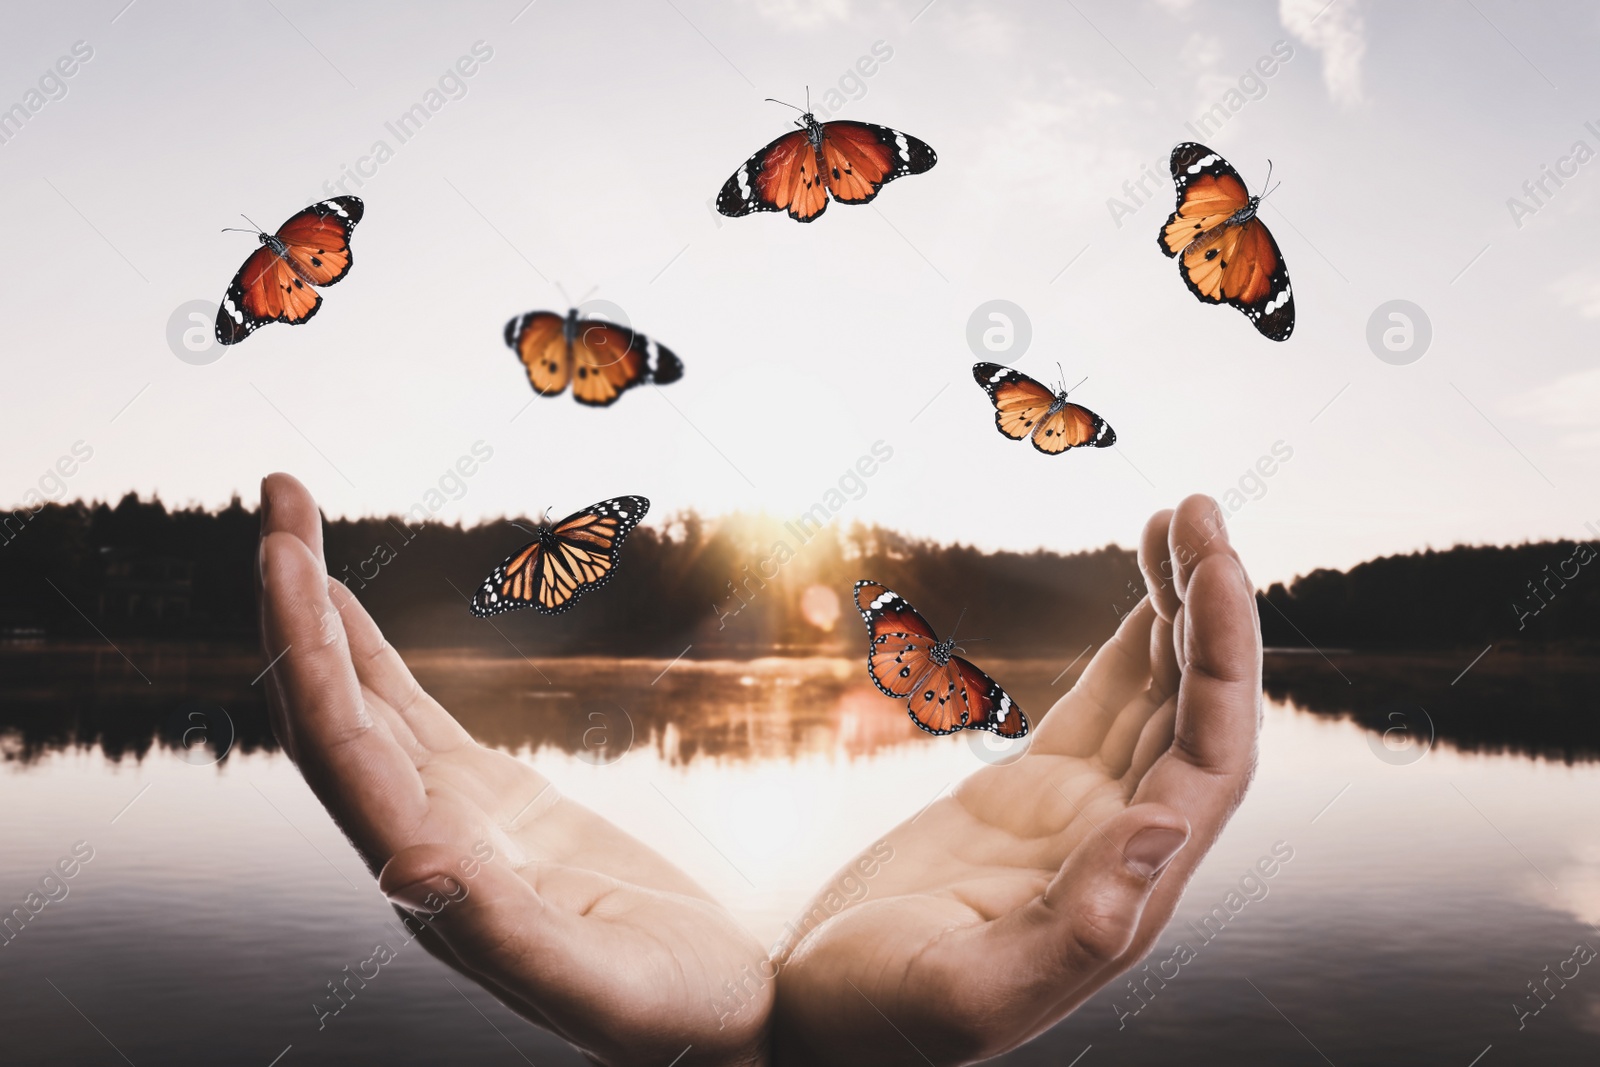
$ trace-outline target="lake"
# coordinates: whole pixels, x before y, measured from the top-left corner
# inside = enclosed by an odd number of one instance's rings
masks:
[[[1591,1061],[1600,1038],[1600,963],[1572,963],[1577,945],[1600,946],[1600,764],[1595,763],[1593,664],[1493,654],[1452,683],[1472,652],[1440,657],[1271,656],[1259,773],[1249,796],[1199,873],[1150,961],[1168,960],[1181,940],[1194,954],[1141,1001],[1119,980],[1041,1039],[994,1062],[1010,1065],[1303,1064],[1539,1064]],[[186,645],[62,646],[2,646],[0,911],[15,908],[61,860],[75,871],[56,898],[0,948],[0,1061],[33,1064],[584,1064],[580,1057],[411,945],[320,1032],[312,1008],[329,981],[394,936],[394,917],[364,867],[266,733],[254,650]],[[541,660],[425,651],[407,655],[421,680],[478,738],[535,765],[571,795],[665,852],[728,904],[763,944],[852,852],[982,765],[965,737],[924,737],[869,684],[859,660],[770,658],[748,662]],[[1026,708],[1042,709],[1077,677],[1061,662],[986,662]],[[1218,933],[1204,921],[1257,861],[1277,849],[1293,856]]]

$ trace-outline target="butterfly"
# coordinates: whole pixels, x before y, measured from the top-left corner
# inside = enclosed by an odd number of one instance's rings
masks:
[[[1165,256],[1179,258],[1180,273],[1191,292],[1203,302],[1231,304],[1245,314],[1260,333],[1276,342],[1286,340],[1294,330],[1295,310],[1286,266],[1275,239],[1257,216],[1261,196],[1251,196],[1236,170],[1218,154],[1199,143],[1185,142],[1174,147],[1169,163],[1177,192],[1177,206],[1157,239]]]
[[[322,297],[312,286],[329,286],[345,278],[354,260],[349,245],[350,234],[363,215],[364,203],[356,196],[340,196],[311,205],[287,219],[274,235],[256,231],[262,246],[246,259],[229,287],[217,314],[215,333],[219,343],[226,345],[240,342],[267,322],[298,324],[308,321],[321,307]]]
[[[470,608],[473,616],[486,617],[530,605],[543,614],[559,614],[569,609],[580,595],[609,581],[618,566],[617,553],[623,541],[649,510],[649,500],[638,496],[624,496],[596,503],[555,523],[544,522],[533,532],[536,539],[497,566],[472,598]]]
[[[820,216],[827,206],[829,193],[840,202],[854,204],[871,202],[886,183],[906,174],[919,174],[931,169],[938,160],[935,151],[922,140],[883,126],[845,120],[819,123],[808,108],[794,124],[800,128],[777,138],[748,159],[722,186],[716,202],[719,213],[736,218],[755,212],[786,210],[791,218],[806,223]]]
[[[995,407],[995,425],[1008,438],[1019,440],[1031,434],[1033,446],[1041,452],[1054,455],[1079,446],[1103,448],[1116,443],[1116,433],[1101,417],[1084,407],[1067,401],[1068,390],[1055,392],[1027,375],[1000,364],[981,362],[973,366],[974,378],[985,390]]]
[[[626,327],[595,319],[578,319],[578,309],[570,309],[566,317],[550,311],[531,311],[509,321],[504,328],[505,343],[520,357],[533,389],[542,396],[560,394],[571,381],[574,399],[588,406],[608,406],[628,389],[648,381],[666,385],[682,377],[683,364],[671,350]]]
[[[1019,738],[1027,734],[1030,726],[1020,707],[987,674],[954,652],[954,639],[939,640],[925,619],[900,596],[875,581],[855,582],[855,601],[870,634],[868,672],[877,688],[889,697],[906,698],[909,715],[921,729],[940,736],[962,729],[986,730],[1006,738]]]

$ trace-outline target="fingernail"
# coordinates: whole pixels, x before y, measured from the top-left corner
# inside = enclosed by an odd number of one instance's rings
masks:
[[[391,903],[413,912],[437,914],[449,900],[460,895],[461,884],[445,876],[435,875],[406,885],[387,894],[387,898]]]
[[[1143,878],[1152,879],[1167,865],[1186,843],[1187,834],[1181,831],[1159,827],[1152,827],[1141,831],[1133,837],[1124,850],[1124,856],[1129,866]]]

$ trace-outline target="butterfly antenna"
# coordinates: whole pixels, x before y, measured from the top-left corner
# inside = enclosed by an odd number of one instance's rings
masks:
[[[1064,394],[1068,394],[1072,391],[1076,389],[1083,384],[1083,382],[1087,380],[1087,375],[1069,390],[1064,390]]]
[[[554,284],[566,302],[568,307],[575,307],[576,305],[572,300],[562,284],[557,280]]]
[[[581,306],[583,302],[599,288],[598,284],[593,286],[581,297],[577,303],[577,306]]]
[[[1265,190],[1258,199],[1265,200],[1278,187],[1271,184],[1271,176],[1273,167],[1272,160],[1268,159],[1269,167],[1267,177],[1263,184]],[[1281,181],[1277,184],[1281,185]]]
[[[810,113],[811,110],[809,100],[809,84],[806,87],[806,98],[807,102],[806,107],[806,112]]]
[[[801,108],[775,98],[765,98],[766,102],[773,102],[778,103],[783,106],[789,107],[798,112],[805,113]],[[809,105],[809,98],[808,100],[808,107]]]
[[[958,630],[965,613],[966,608],[964,606],[958,616],[957,622],[951,627],[951,639],[954,640],[955,635]]]
[[[508,520],[508,523],[518,529],[532,536],[537,536],[537,531],[531,530],[525,526],[512,520]]]
[[[223,228],[221,232],[248,232],[258,234],[265,232],[247,216],[241,213],[241,217],[251,224],[252,229],[247,230],[240,228]]]

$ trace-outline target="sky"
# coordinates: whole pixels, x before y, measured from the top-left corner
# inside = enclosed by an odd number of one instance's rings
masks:
[[[17,504],[39,485],[60,498],[114,499],[131,490],[178,505],[254,501],[261,474],[284,469],[303,479],[330,516],[405,512],[446,479],[441,521],[569,511],[621,492],[650,496],[654,518],[760,510],[788,519],[820,500],[878,442],[891,453],[838,515],[931,538],[1022,550],[1134,545],[1146,516],[1194,491],[1226,497],[1235,539],[1257,583],[1426,547],[1597,535],[1600,462],[1600,274],[1591,239],[1600,216],[1600,9],[1580,3],[1104,0],[995,5],[951,0],[662,0],[333,5],[287,0],[217,4],[108,1],[17,8],[0,43],[0,107],[38,105],[0,144],[0,500]],[[1260,192],[1270,159],[1275,190],[1261,209],[1289,264],[1299,322],[1289,342],[1268,342],[1237,311],[1196,302],[1154,240],[1173,202],[1166,155],[1209,112],[1204,138]],[[786,130],[808,86],[816,108],[910,132],[938,150],[936,168],[892,183],[871,206],[834,205],[810,226],[773,214],[721,219],[710,204],[724,180],[756,149]],[[271,229],[358,169],[366,213],[352,240],[356,264],[308,325],[268,325],[238,346],[190,353],[181,342],[187,305],[214,307],[255,242],[240,213]],[[682,358],[685,377],[598,410],[532,394],[500,331],[519,312],[568,305],[604,299]],[[971,370],[968,319],[994,299],[1022,309],[1031,341],[1002,358],[1044,381],[1087,379],[1072,395],[1115,426],[1117,446],[1048,457],[999,436]],[[389,126],[416,104],[435,108],[405,141]],[[458,483],[446,475],[476,446],[493,454]]]

